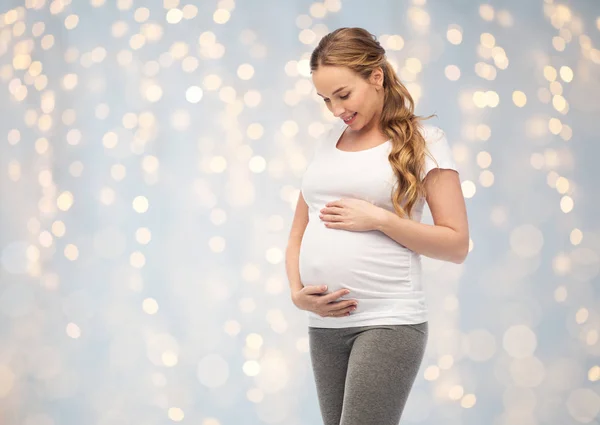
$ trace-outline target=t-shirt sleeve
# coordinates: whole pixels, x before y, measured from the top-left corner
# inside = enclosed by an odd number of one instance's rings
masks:
[[[452,151],[445,134],[440,128],[432,126],[427,126],[423,128],[423,135],[426,141],[426,145],[430,155],[427,154],[425,156],[425,164],[423,178],[434,168],[451,169],[458,172],[456,164],[454,160]],[[431,154],[436,162],[434,162],[430,156]]]

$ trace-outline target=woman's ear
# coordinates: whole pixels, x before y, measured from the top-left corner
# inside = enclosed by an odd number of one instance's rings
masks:
[[[371,83],[375,85],[378,88],[383,87],[384,74],[382,68],[380,67],[376,67],[372,72],[370,78],[371,79]]]

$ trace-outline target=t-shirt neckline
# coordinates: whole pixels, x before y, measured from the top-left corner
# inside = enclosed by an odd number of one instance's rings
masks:
[[[345,151],[338,148],[337,149],[337,145],[339,141],[342,137],[346,130],[349,126],[346,124],[343,125],[342,130],[338,135],[334,141],[334,143],[333,147],[335,151],[340,153],[343,154],[358,154],[373,151],[380,148],[385,145],[387,145],[390,141],[389,139],[382,143],[373,147],[357,151]]]

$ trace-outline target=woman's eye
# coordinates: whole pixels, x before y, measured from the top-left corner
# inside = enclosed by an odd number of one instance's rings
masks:
[[[348,94],[344,96],[340,96],[340,98],[345,100],[346,99],[349,97],[349,94]]]

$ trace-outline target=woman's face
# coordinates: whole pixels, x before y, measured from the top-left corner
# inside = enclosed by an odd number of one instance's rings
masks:
[[[371,123],[378,122],[383,104],[383,73],[381,68],[376,68],[371,75],[370,80],[366,81],[357,74],[345,67],[331,66],[322,66],[312,73],[313,83],[318,93],[324,100],[328,108],[335,116],[344,120],[353,130],[357,131]]]

